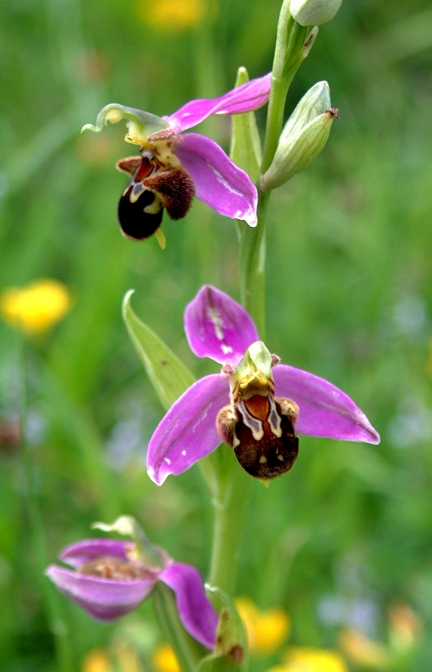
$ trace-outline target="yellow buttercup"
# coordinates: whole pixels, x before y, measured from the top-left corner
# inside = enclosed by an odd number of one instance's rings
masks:
[[[23,288],[11,287],[4,289],[0,296],[0,308],[5,321],[27,333],[40,333],[50,330],[68,312],[71,306],[71,295],[67,287],[57,280],[48,278],[35,281]]]
[[[235,601],[238,612],[243,620],[247,633],[250,652],[264,655],[272,653],[278,649],[281,644],[285,641],[289,633],[290,627],[290,619],[288,613],[284,610],[280,608],[276,608],[260,611],[253,601],[245,597],[239,597]]]

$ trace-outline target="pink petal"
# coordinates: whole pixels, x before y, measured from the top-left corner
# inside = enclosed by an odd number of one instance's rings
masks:
[[[186,630],[198,641],[209,649],[213,649],[215,642],[215,637],[218,620],[217,614],[207,597],[205,593],[201,576],[195,568],[186,564],[173,562],[160,574],[159,579],[175,592],[179,615]]]
[[[263,77],[251,80],[243,85],[232,90],[218,98],[212,99],[199,99],[193,100],[187,103],[181,108],[170,116],[164,118],[177,133],[179,133],[198,124],[211,115],[221,114],[225,115],[230,114],[236,114],[251,111],[259,108],[267,102],[270,94],[271,82],[271,72]]]
[[[175,148],[175,152],[184,168],[188,171],[194,182],[196,197],[221,214],[231,218],[244,220],[252,227],[256,226],[257,192],[256,188],[246,173],[234,164],[216,142],[202,135],[194,133],[189,133],[179,137]]]
[[[156,484],[161,485],[169,474],[177,475],[187,470],[197,461],[214,451],[221,442],[216,430],[215,422],[217,413],[221,408],[229,403],[229,383],[219,373],[204,377],[195,383],[177,400],[164,417],[156,429],[149,443],[147,455],[147,469],[149,476]]]
[[[82,607],[94,618],[104,621],[111,621],[125,614],[138,607],[151,591],[158,575],[148,578],[122,581],[97,577],[83,574],[51,564],[46,573],[60,591]]]
[[[236,366],[248,347],[259,338],[254,322],[244,308],[225,293],[211,286],[203,286],[195,297],[185,310],[185,330],[191,350],[199,357],[208,357],[221,364],[228,362]]]
[[[364,414],[344,392],[324,379],[302,370],[282,364],[274,367],[275,395],[292,398],[299,406],[300,412],[296,427],[298,433],[312,436],[354,441],[362,441],[375,444],[379,443],[380,439],[379,435],[370,423]]]
[[[123,562],[128,562],[127,549],[133,547],[133,542],[120,541],[111,539],[96,539],[83,540],[79,542],[72,544],[64,549],[59,556],[62,561],[76,569],[103,556],[109,556],[118,559]]]

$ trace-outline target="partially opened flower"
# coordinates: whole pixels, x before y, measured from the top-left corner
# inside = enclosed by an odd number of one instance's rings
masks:
[[[270,92],[270,74],[246,83],[218,98],[192,100],[170,116],[158,117],[150,113],[116,104],[110,104],[103,108],[97,118],[96,125],[87,124],[82,130],[102,131],[109,121],[115,123],[126,118],[128,130],[125,140],[140,147],[139,155],[123,159],[118,162],[118,168],[130,175],[130,180],[120,199],[118,213],[120,223],[123,234],[132,239],[141,240],[155,233],[161,224],[164,207],[171,219],[177,220],[184,217],[190,208],[194,195],[221,214],[230,217],[244,220],[251,226],[256,226],[257,191],[247,174],[235,165],[216,142],[202,135],[194,133],[180,134],[184,131],[198,124],[211,115],[231,115],[255,110],[267,102]]]
[[[192,351],[199,357],[209,357],[223,365],[221,373],[209,375],[197,381],[173,405],[154,432],[149,444],[147,456],[148,475],[159,485],[170,474],[179,474],[216,449],[222,440],[234,448],[237,458],[244,469],[251,475],[263,480],[270,479],[291,469],[298,453],[298,433],[312,436],[373,443],[379,443],[379,436],[364,414],[345,393],[324,379],[294,367],[279,363],[279,358],[271,354],[260,340],[254,322],[245,309],[221,291],[205,285],[185,310],[185,331]]]
[[[151,560],[144,556],[137,543],[105,539],[90,539],[73,544],[64,549],[60,555],[61,560],[72,567],[72,570],[56,565],[49,566],[46,573],[60,591],[82,607],[93,617],[99,620],[109,622],[135,609],[151,592],[156,583],[160,580],[174,592],[179,616],[186,630],[198,641],[209,649],[213,649],[218,618],[214,609],[205,594],[202,579],[198,571],[192,566],[172,561],[163,550],[152,547]],[[118,529],[111,525],[109,529]]]

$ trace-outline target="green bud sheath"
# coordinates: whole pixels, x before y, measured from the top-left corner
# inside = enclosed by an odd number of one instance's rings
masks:
[[[261,188],[265,191],[270,191],[282,185],[297,173],[305,169],[323,148],[327,141],[334,117],[338,115],[338,111],[331,108],[330,93],[328,83],[323,81],[314,85],[302,98],[288,120],[281,134],[273,162],[261,179]]]
[[[254,183],[257,183],[259,174],[259,168],[262,158],[261,144],[257,127],[255,114],[253,111],[241,114],[233,115],[232,120],[232,129],[230,153],[230,157],[234,163],[245,171]],[[246,69],[242,66],[238,71],[235,87],[237,87],[249,81],[249,77]]]
[[[283,129],[279,140],[279,144],[284,143],[298,134],[310,122],[331,107],[330,90],[328,83],[325,81],[320,81],[310,88],[307,92],[301,99],[287,121]]]

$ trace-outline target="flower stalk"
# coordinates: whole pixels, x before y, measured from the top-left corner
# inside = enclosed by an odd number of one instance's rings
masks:
[[[240,555],[244,534],[244,529],[251,496],[252,480],[239,466],[232,450],[223,444],[218,450],[209,457],[212,461],[218,460],[220,469],[220,476],[217,489],[213,493],[214,521],[212,551],[209,580],[210,586],[216,586],[225,592],[231,595],[235,594],[236,588]]]
[[[251,480],[238,468],[233,455],[219,449],[216,454],[211,455],[209,459],[223,464],[223,474],[213,491],[213,503],[215,512],[210,582],[232,594],[235,589],[241,547],[251,491]],[[283,123],[285,104],[288,91],[295,74],[310,50],[317,34],[317,27],[311,30],[306,26],[302,26],[293,19],[290,13],[290,0],[285,0],[280,11],[272,75],[263,153],[260,172],[264,174],[272,164],[278,145]],[[265,334],[265,271],[266,249],[265,228],[270,192],[258,189],[257,228],[251,228],[239,221],[239,265],[241,302],[253,319],[262,338]],[[232,145],[241,154],[238,144],[233,141]]]
[[[173,649],[182,672],[196,672],[199,662],[202,657],[203,649],[199,647],[190,635],[185,630],[181,623],[172,590],[162,583],[157,583],[153,590],[153,602],[157,618],[162,631]]]
[[[261,170],[261,174],[265,173],[272,163],[277,148],[282,127],[286,99],[289,87],[299,67],[310,51],[317,31],[300,25],[292,18],[289,10],[290,0],[285,0],[282,6],[279,18],[276,44],[271,79],[271,88],[268,108]],[[259,189],[257,214],[258,224],[255,230],[250,230],[241,224],[240,233],[239,264],[240,270],[240,293],[242,304],[254,318],[261,336],[265,337],[265,258],[266,254],[265,235],[265,227],[269,198],[269,194]]]
[[[270,192],[266,193],[258,189],[258,226],[254,229],[241,225],[240,231],[239,250],[240,294],[242,304],[253,318],[261,335],[265,337],[265,266],[266,250],[265,225]]]
[[[285,0],[280,13],[271,81],[271,89],[267,115],[267,119],[261,172],[264,173],[272,163],[282,128],[285,103],[289,88],[294,76],[304,59],[308,54],[316,35],[313,30],[308,39],[308,27],[300,26],[291,16],[289,10],[289,0]]]
[[[252,480],[238,468],[234,455],[229,454],[229,470],[224,458],[226,473],[228,477],[225,487],[220,483],[217,493],[213,493],[214,523],[210,583],[219,587],[232,595],[235,590],[240,554],[252,486]],[[271,90],[268,109],[261,173],[265,172],[273,161],[283,123],[283,117],[286,98],[290,84],[305,55],[304,44],[309,30],[293,20],[289,12],[289,1],[285,0],[280,13],[271,84]],[[251,228],[239,222],[239,265],[241,302],[253,319],[262,338],[265,336],[265,266],[266,250],[265,225],[270,194],[258,189],[257,228]]]

